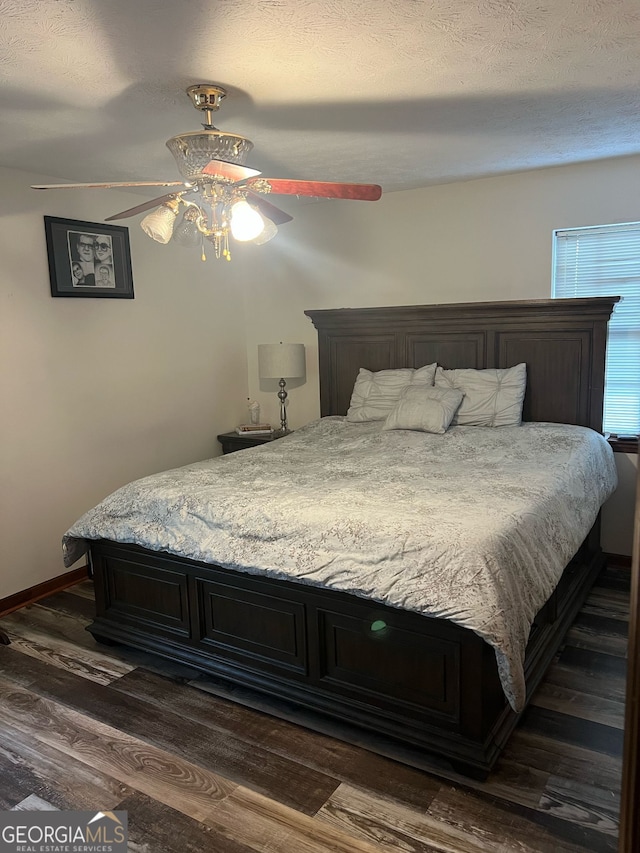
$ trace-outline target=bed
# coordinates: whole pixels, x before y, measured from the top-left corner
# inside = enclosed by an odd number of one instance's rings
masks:
[[[196,558],[177,555],[170,539],[161,550],[100,537],[100,526],[86,531],[95,581],[97,615],[90,629],[98,640],[126,643],[196,667],[227,685],[237,699],[254,704],[257,695],[276,713],[298,708],[305,724],[322,728],[326,719],[340,720],[339,735],[384,751],[396,744],[405,760],[426,767],[435,755],[448,760],[459,771],[481,777],[488,774],[603,564],[596,507],[593,527],[566,557],[568,563],[534,617],[516,692],[509,694],[504,662],[482,632],[438,615],[424,615],[359,584],[355,592],[347,582],[315,583],[314,577],[291,578],[274,570],[287,559],[274,548],[270,575],[262,572],[260,562],[270,564],[265,552],[249,572],[233,570],[234,560],[220,545],[220,566],[207,551],[189,550]],[[527,383],[523,409],[524,432],[540,432],[539,422],[548,424],[546,444],[563,442],[562,423],[601,431],[607,321],[618,297],[589,299],[306,311],[318,330],[322,430],[330,434],[329,443],[342,428],[359,368],[375,371],[438,364],[446,368],[506,368],[526,363]],[[286,472],[288,450],[304,440],[303,429],[291,437],[223,459],[227,471],[243,462],[260,470],[270,452]],[[541,551],[558,551],[555,531],[545,543],[537,532]],[[467,427],[458,427],[439,437],[458,442]],[[375,441],[386,446],[391,439],[374,429]],[[500,430],[485,430],[481,444]],[[217,509],[223,517],[229,505],[221,503]],[[155,522],[165,529],[166,513]]]

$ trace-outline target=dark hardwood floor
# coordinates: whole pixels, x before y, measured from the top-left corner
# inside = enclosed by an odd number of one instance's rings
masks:
[[[605,568],[493,773],[484,784],[461,777],[441,765],[433,775],[331,737],[331,724],[323,734],[220,697],[220,685],[196,672],[143,653],[96,644],[85,628],[94,612],[89,581],[9,615],[0,621],[13,644],[0,647],[0,809],[33,808],[127,810],[131,850],[153,853],[256,853],[335,853],[383,851],[469,853],[554,853],[615,851],[619,809],[629,595],[629,569]]]

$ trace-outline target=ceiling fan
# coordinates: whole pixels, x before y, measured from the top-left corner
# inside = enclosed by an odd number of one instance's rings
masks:
[[[263,195],[274,194],[375,201],[380,198],[382,190],[378,185],[264,178],[260,172],[243,164],[254,144],[243,136],[217,129],[212,123],[212,116],[226,96],[226,89],[214,84],[196,84],[186,90],[195,108],[205,113],[204,130],[184,133],[169,139],[166,144],[175,159],[183,181],[144,181],[33,185],[33,189],[111,188],[134,187],[181,187],[166,194],[111,216],[106,221],[123,219],[156,208],[141,221],[142,229],[159,243],[168,243],[171,238],[183,246],[202,247],[202,260],[206,259],[203,241],[208,240],[213,246],[216,257],[230,259],[229,236],[241,242],[265,243],[277,233],[277,226],[291,220],[291,216],[265,199]]]

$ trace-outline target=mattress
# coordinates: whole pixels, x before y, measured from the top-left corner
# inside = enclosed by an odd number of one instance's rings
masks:
[[[251,449],[149,476],[122,487],[80,518],[63,536],[64,563],[71,566],[87,549],[89,540],[102,539],[134,544],[231,569],[338,590],[398,608],[450,620],[477,633],[495,649],[502,687],[513,709],[520,710],[525,703],[524,654],[533,618],[553,591],[565,567],[591,529],[600,508],[617,484],[614,456],[605,438],[588,428],[559,424],[528,423],[514,428],[451,427],[443,436],[404,430],[383,431],[381,422],[352,425],[340,416],[317,420],[284,438]]]

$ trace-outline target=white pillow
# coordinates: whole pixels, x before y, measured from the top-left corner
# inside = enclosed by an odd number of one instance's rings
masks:
[[[445,370],[440,367],[436,370],[435,387],[461,390],[465,395],[461,405],[453,419],[452,425],[496,426],[520,425],[522,418],[522,407],[526,389],[526,364],[522,363],[513,367],[504,369],[467,369]]]
[[[384,420],[397,402],[403,389],[410,385],[433,386],[437,364],[433,363],[417,369],[410,368],[390,369],[374,372],[361,367],[355,382],[346,421],[360,422]]]
[[[450,424],[464,397],[463,392],[454,389],[431,387],[409,386],[402,391],[398,402],[387,418],[383,426],[383,430],[414,430],[439,434],[445,433]]]

